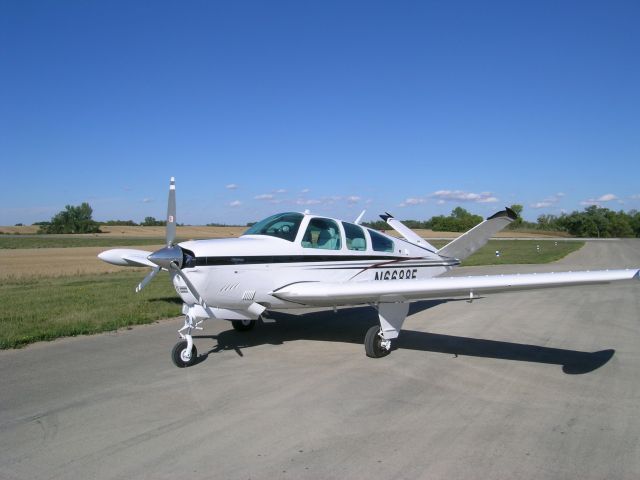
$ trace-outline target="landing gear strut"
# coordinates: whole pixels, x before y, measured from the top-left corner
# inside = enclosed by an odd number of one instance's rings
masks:
[[[182,340],[175,344],[171,354],[173,363],[179,368],[183,368],[191,366],[195,364],[197,359],[197,349],[193,343],[192,330],[202,330],[202,327],[199,326],[203,320],[197,321],[191,315],[187,314],[185,317],[184,325],[178,332],[178,333]]]
[[[366,355],[372,358],[380,358],[389,354],[391,350],[391,340],[385,340],[383,337],[382,330],[378,324],[370,328],[366,333],[364,342]]]

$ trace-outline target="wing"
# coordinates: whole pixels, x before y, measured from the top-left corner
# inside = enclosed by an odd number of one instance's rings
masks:
[[[374,281],[352,282],[302,282],[284,286],[270,294],[284,300],[311,306],[328,306],[388,302],[411,301],[445,297],[472,296],[482,293],[489,293],[593,284],[606,284],[619,281],[640,280],[640,270],[635,269],[616,270],[520,274],[435,278],[420,280]]]

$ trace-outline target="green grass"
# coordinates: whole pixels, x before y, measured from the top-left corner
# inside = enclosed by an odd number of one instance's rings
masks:
[[[146,272],[138,271],[85,276],[6,281],[0,284],[0,349],[20,347],[37,341],[109,331],[132,325],[151,323],[156,320],[180,315],[181,304],[168,279],[168,274],[162,273],[138,295],[133,291]]]
[[[106,274],[51,278],[38,278],[26,280],[7,280],[0,284],[0,349],[16,348],[38,341],[55,339],[60,337],[99,333],[133,325],[149,323],[180,314],[181,303],[168,279],[168,274],[162,273],[139,294],[134,293],[135,287],[147,272],[139,270]],[[579,241],[553,241],[528,240],[493,240],[466,260],[462,265],[491,265],[525,263],[548,263],[559,259],[585,244]],[[433,241],[435,246],[442,247],[447,241]],[[501,250],[501,256],[496,259],[495,250]]]
[[[166,243],[164,238],[135,238],[129,237],[125,238],[99,237],[57,236],[40,235],[28,236],[14,236],[4,235],[0,237],[0,249],[18,249],[41,248],[63,248],[86,247],[109,247],[130,246],[153,245],[160,245]]]
[[[501,265],[508,264],[541,264],[556,261],[577,250],[584,246],[584,241],[563,241],[541,240],[491,240],[486,245],[464,261],[461,266]],[[500,256],[496,257],[496,250],[500,251]]]

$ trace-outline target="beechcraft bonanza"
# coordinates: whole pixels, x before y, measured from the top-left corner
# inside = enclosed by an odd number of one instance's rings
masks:
[[[396,238],[359,225],[362,215],[352,223],[310,214],[290,212],[273,215],[255,224],[238,238],[188,241],[175,244],[176,232],[175,180],[171,177],[168,206],[165,247],[155,252],[133,249],[112,249],[99,254],[99,258],[108,263],[122,266],[151,267],[151,271],[136,288],[137,293],[162,270],[168,271],[176,291],[183,301],[184,326],[177,332],[181,339],[172,349],[172,360],[179,367],[191,366],[196,362],[197,354],[192,335],[206,318],[230,320],[237,331],[251,330],[264,312],[306,307],[334,307],[353,305],[372,305],[378,310],[379,324],[367,330],[364,343],[366,355],[375,358],[390,354],[392,341],[398,337],[412,301],[460,296],[472,299],[478,294],[586,284],[601,284],[640,278],[640,270],[635,269],[441,278],[442,274],[450,270],[486,243],[490,237],[515,219],[515,213],[508,208],[497,213],[440,249],[435,248],[388,213],[382,217],[402,238]]]

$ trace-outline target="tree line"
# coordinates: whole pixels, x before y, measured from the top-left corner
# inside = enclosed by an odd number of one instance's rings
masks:
[[[580,237],[612,238],[627,237],[640,237],[640,212],[636,210],[626,211],[614,211],[606,208],[593,205],[586,208],[582,211],[576,211],[559,215],[544,214],[539,216],[536,222],[525,221],[521,215],[524,206],[515,204],[510,207],[518,215],[517,219],[508,226],[508,230],[531,230],[566,233],[573,236]],[[463,208],[457,206],[449,216],[439,215],[425,221],[405,220],[404,224],[413,229],[427,229],[438,231],[465,232],[484,220],[481,216],[472,214]],[[366,225],[379,230],[390,229],[387,223],[383,221],[365,223]]]
[[[594,205],[579,211],[557,215],[544,214],[539,216],[536,222],[529,222],[522,219],[523,206],[516,204],[510,207],[517,215],[517,219],[506,228],[513,230],[534,230],[552,232],[563,232],[578,237],[596,237],[600,238],[623,237],[640,237],[640,212],[634,209],[628,212],[612,210]],[[49,222],[39,222],[35,224],[40,226],[39,233],[57,234],[62,233],[100,233],[100,226],[165,226],[167,222],[148,216],[139,224],[131,220],[112,220],[105,222],[94,221],[92,217],[93,210],[87,202],[77,206],[67,205],[64,210],[53,216]],[[429,229],[435,231],[465,232],[484,220],[481,216],[473,214],[461,207],[455,207],[449,216],[441,215],[435,216],[426,221],[403,220],[404,224],[413,229]],[[374,222],[364,222],[363,224],[374,229],[383,230],[389,229],[388,224],[381,220]],[[207,224],[218,226],[222,224]]]

